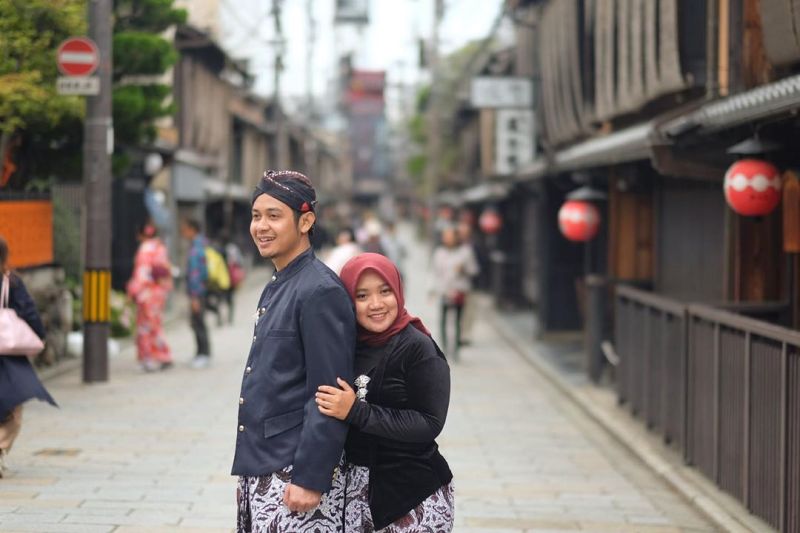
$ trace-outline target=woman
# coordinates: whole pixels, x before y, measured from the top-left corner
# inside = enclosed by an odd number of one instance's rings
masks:
[[[157,236],[156,228],[148,223],[140,231],[138,236],[140,244],[135,257],[133,274],[127,285],[127,293],[137,306],[136,342],[139,362],[145,372],[167,369],[173,365],[170,349],[164,338],[162,318],[168,294],[172,287],[171,270],[166,247]]]
[[[338,380],[340,388],[325,386],[319,388],[316,400],[321,413],[347,422],[351,425],[346,446],[348,495],[345,531],[398,533],[416,531],[447,533],[453,529],[454,499],[451,472],[434,439],[443,429],[449,402],[450,380],[447,362],[421,321],[406,311],[400,275],[395,265],[381,254],[365,253],[350,260],[342,269],[341,278],[355,305],[359,332],[355,359],[356,393],[346,381]]]
[[[36,398],[56,406],[55,402],[39,380],[31,363],[26,356],[0,355],[0,479],[4,475],[5,459],[21,429],[22,404],[28,400]],[[8,307],[15,310],[18,317],[25,321],[43,341],[45,337],[45,330],[34,303],[21,279],[9,270],[8,265],[9,248],[6,241],[0,235],[0,295],[7,282],[9,289]]]
[[[447,227],[442,232],[441,236],[442,244],[435,249],[433,257],[434,285],[431,292],[439,295],[440,305],[440,332],[443,345],[448,354],[452,354],[457,361],[459,349],[462,345],[462,319],[464,306],[467,294],[471,287],[471,278],[478,273],[478,266],[474,256],[469,250],[461,246],[458,239],[458,235],[454,227]],[[452,313],[455,319],[455,329],[453,344],[448,343],[448,316]]]

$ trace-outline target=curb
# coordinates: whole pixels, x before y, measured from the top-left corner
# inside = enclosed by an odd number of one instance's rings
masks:
[[[518,334],[505,325],[489,302],[483,302],[484,311],[483,316],[487,317],[490,324],[511,347],[552,385],[601,427],[616,441],[634,455],[659,477],[667,483],[712,522],[716,526],[725,531],[736,532],[749,532],[755,529],[747,523],[759,520],[743,508],[739,511],[729,511],[681,471],[690,467],[673,465],[660,453],[643,440],[642,436],[632,433],[611,417],[607,410],[601,407],[585,392],[566,380],[556,368],[539,354],[530,344],[523,341]],[[770,527],[761,522],[759,530],[775,531]]]

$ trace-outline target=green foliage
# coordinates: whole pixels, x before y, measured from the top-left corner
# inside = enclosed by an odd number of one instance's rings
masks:
[[[185,9],[177,9],[173,7],[174,0],[116,0],[114,5],[115,19],[115,30],[120,32],[133,31],[140,31],[159,34],[173,25],[186,23],[187,13]]]
[[[112,291],[110,295],[110,333],[112,337],[117,338],[130,336],[135,330],[135,316],[136,312],[135,305],[127,297],[124,293],[117,291]]]
[[[425,85],[419,89],[416,96],[415,109],[418,114],[426,111],[430,100],[431,92],[431,85]]]
[[[114,8],[115,23],[113,41],[114,80],[118,83],[113,92],[113,116],[117,149],[113,162],[114,175],[124,174],[130,159],[124,156],[124,148],[152,142],[156,136],[155,120],[173,113],[175,107],[164,103],[171,90],[169,86],[151,82],[132,80],[126,77],[145,76],[159,77],[176,63],[178,55],[172,43],[159,35],[172,25],[185,23],[187,16],[186,10],[173,8],[174,0],[116,0]]]
[[[406,163],[408,173],[416,183],[421,184],[427,162],[427,156],[419,154],[421,155],[415,155],[409,158]]]
[[[157,35],[139,32],[120,32],[113,35],[113,50],[114,78],[118,80],[123,76],[159,74],[163,73],[177,61],[177,53],[171,43]]]
[[[423,146],[427,143],[427,124],[425,115],[421,114],[416,114],[408,121],[408,130],[412,141],[418,145]]]
[[[482,41],[473,41],[443,58],[439,64],[434,83],[420,88],[417,93],[415,104],[415,114],[408,120],[407,125],[409,137],[421,153],[427,153],[429,140],[428,127],[431,100],[434,96],[434,88],[438,113],[440,122],[454,115],[459,104],[457,84],[462,83],[468,78],[472,62],[483,45]],[[459,147],[443,136],[440,140],[439,167],[434,171],[439,175],[447,174],[454,171],[463,155]],[[410,157],[406,162],[407,171],[417,185],[422,189],[429,161],[426,156],[417,154]]]
[[[81,246],[80,223],[76,214],[55,197],[53,203],[53,225],[57,230],[57,237],[54,241],[54,260],[64,268],[68,285],[77,285],[81,278]]]
[[[164,104],[164,99],[170,92],[170,87],[165,85],[127,85],[115,89],[113,95],[113,118],[115,127],[116,139],[120,142],[128,144],[136,144],[140,142],[151,142],[155,135],[153,120],[159,117],[167,115],[173,112],[173,106]]]
[[[10,133],[36,127],[58,128],[61,123],[82,114],[81,99],[56,95],[55,79],[58,75],[55,58],[55,52],[59,43],[68,37],[85,32],[85,0],[0,0],[0,84],[0,132]]]

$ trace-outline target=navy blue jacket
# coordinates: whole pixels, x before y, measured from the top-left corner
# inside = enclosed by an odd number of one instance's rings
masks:
[[[0,423],[4,420],[12,409],[30,399],[36,398],[56,406],[56,404],[39,380],[33,367],[27,357],[21,356],[4,356],[0,353]],[[25,321],[40,338],[45,339],[45,330],[34,303],[21,279],[11,273],[10,279],[9,298],[9,308],[14,309],[18,317]],[[0,275],[0,288],[1,290],[5,279]]]
[[[293,464],[292,483],[305,488],[325,492],[331,488],[333,472],[340,461],[348,428],[346,423],[321,414],[314,401],[318,386],[325,384],[335,386],[337,376],[351,382],[355,348],[356,330],[353,304],[337,275],[317,259],[310,248],[277,273],[264,289],[259,303],[252,345],[244,373],[241,391],[236,444],[232,475],[263,476]]]

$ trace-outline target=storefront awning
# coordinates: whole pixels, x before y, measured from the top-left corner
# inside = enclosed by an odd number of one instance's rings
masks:
[[[663,124],[659,130],[669,138],[675,138],[689,132],[709,133],[768,118],[800,109],[800,75],[796,75],[742,93],[706,104],[693,112]]]
[[[548,174],[623,163],[641,160],[650,158],[655,129],[652,122],[646,122],[605,136],[588,140],[569,147],[556,153],[552,160],[548,162],[543,159],[538,159],[525,167],[518,174],[521,179],[533,179],[540,178]]]
[[[507,197],[511,189],[511,185],[507,183],[491,182],[489,183],[482,183],[469,188],[461,192],[461,200],[465,203],[476,203],[480,202],[501,200]]]

